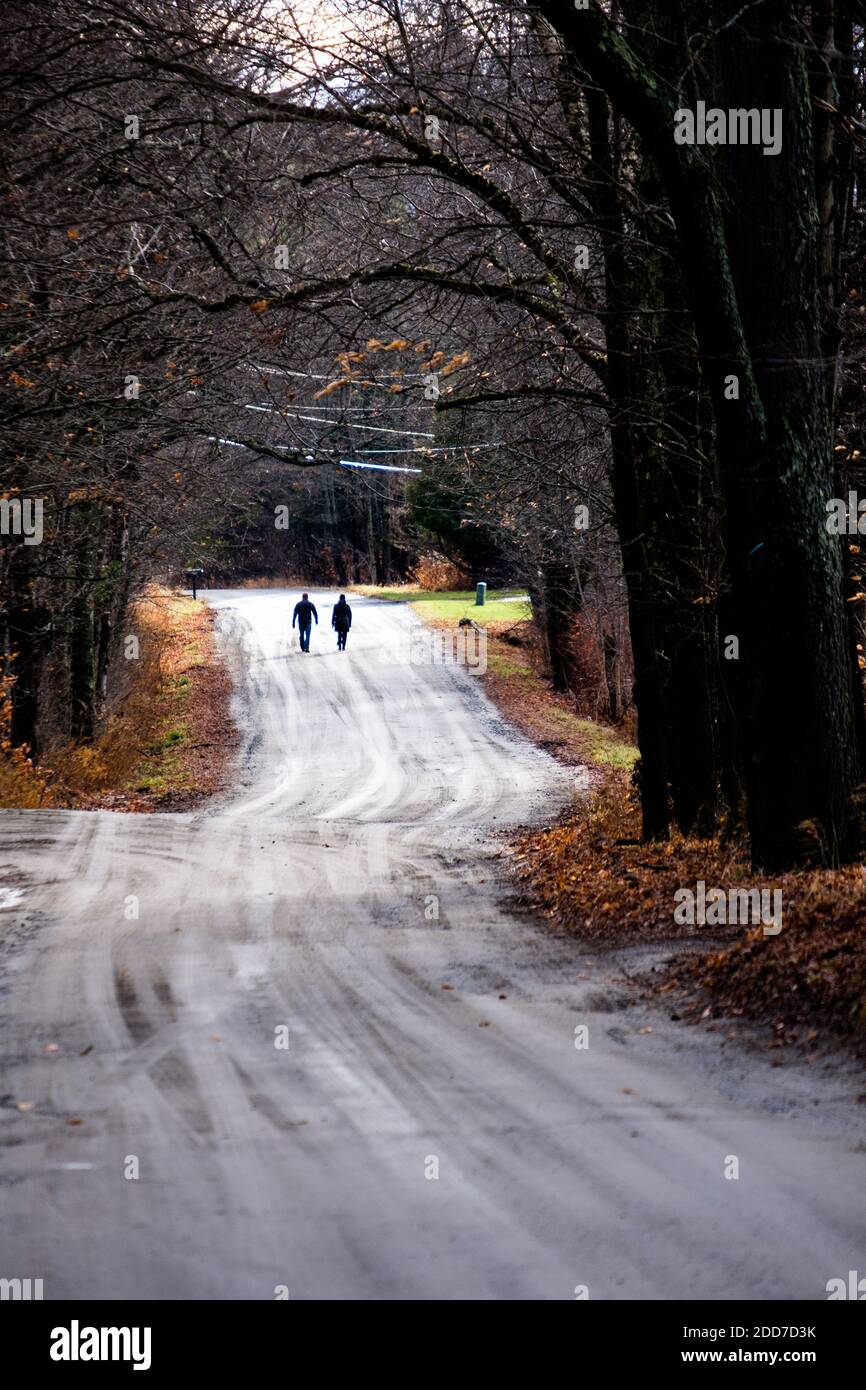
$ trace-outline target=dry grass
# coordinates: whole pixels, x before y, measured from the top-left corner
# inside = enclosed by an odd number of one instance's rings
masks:
[[[309,581],[285,575],[274,575],[267,577],[249,578],[232,582],[231,587],[246,590],[297,589],[299,593],[304,589],[309,587]]]
[[[138,639],[138,656],[128,660],[120,656],[111,675],[112,696],[93,743],[68,743],[47,749],[44,768],[22,767],[21,751],[5,748],[0,765],[0,806],[45,805],[139,811],[182,808],[225,786],[227,765],[238,740],[229,717],[230,685],[216,659],[213,644],[213,610],[188,596],[153,586],[131,608],[127,630]]]
[[[29,751],[26,746],[13,746],[10,736],[12,717],[11,694],[14,676],[0,677],[0,808],[16,807],[30,808],[54,804],[51,795],[49,784],[50,776],[45,770],[34,767],[28,755]]]
[[[139,656],[135,659],[118,659],[112,674],[113,696],[96,737],[91,744],[69,743],[48,751],[57,785],[67,804],[92,804],[94,799],[110,793],[127,791],[142,758],[142,750],[155,735],[159,721],[158,698],[174,657],[172,635],[184,612],[193,602],[154,586],[132,606],[129,619],[129,630],[139,641]]]
[[[572,697],[554,692],[541,673],[541,663],[531,622],[496,622],[488,625],[487,672],[483,678],[485,690],[506,716],[530,738],[562,762],[588,767],[593,784],[600,785],[600,774],[610,769],[629,771],[634,765],[638,752],[629,740],[627,731],[580,716]]]

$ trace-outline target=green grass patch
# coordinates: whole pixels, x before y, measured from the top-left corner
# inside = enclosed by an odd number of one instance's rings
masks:
[[[605,725],[598,724],[593,721],[570,715],[564,711],[566,718],[575,722],[578,732],[586,739],[590,760],[600,766],[631,771],[638,757],[638,750],[633,745],[626,743]]]
[[[520,589],[489,590],[483,607],[475,604],[475,590],[434,592],[421,590],[416,586],[407,585],[395,589],[377,588],[373,586],[356,586],[355,591],[387,602],[405,602],[411,604],[420,617],[434,622],[443,621],[456,623],[464,616],[471,617],[480,627],[490,622],[516,623],[531,618],[531,605],[528,596]]]
[[[487,669],[492,673],[503,678],[508,677],[531,681],[535,681],[536,677],[530,668],[497,653],[488,651],[487,658]]]
[[[189,726],[184,723],[170,728],[147,748],[145,758],[136,781],[136,790],[158,796],[170,790],[177,791],[186,787],[188,783],[188,777],[182,769],[184,746],[189,736]]]
[[[494,635],[488,646],[486,679],[490,681],[492,697],[507,716],[511,718],[532,738],[546,747],[556,746],[561,754],[567,749],[574,760],[608,771],[631,771],[638,756],[638,750],[624,738],[621,731],[578,714],[567,697],[553,693],[549,683],[535,670],[528,648],[513,648]]]
[[[160,736],[159,740],[148,746],[147,753],[149,757],[159,757],[179,746],[188,736],[188,726],[184,724],[168,730]]]

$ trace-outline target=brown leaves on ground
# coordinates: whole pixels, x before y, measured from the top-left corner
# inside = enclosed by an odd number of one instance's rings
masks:
[[[866,867],[858,864],[837,870],[801,871],[772,879],[772,887],[783,890],[782,931],[776,936],[764,937],[761,926],[740,932],[736,942],[725,949],[682,959],[674,962],[664,989],[685,989],[696,995],[713,1015],[746,1016],[773,1023],[779,1042],[813,1042],[820,1031],[847,1035],[862,1034],[866,1024]]]
[[[128,623],[140,646],[135,659],[118,658],[112,671],[110,704],[92,743],[64,743],[48,749],[45,768],[20,767],[21,751],[4,748],[0,737],[0,805],[46,805],[134,812],[187,809],[228,786],[230,765],[238,744],[238,735],[230,717],[231,682],[214,649],[214,611],[189,597],[153,586],[133,606]],[[0,700],[0,736],[3,710]]]
[[[674,836],[668,842],[640,843],[639,815],[633,790],[626,775],[610,775],[601,792],[554,827],[526,834],[516,846],[515,866],[528,903],[558,927],[617,946],[682,939],[705,940],[713,949],[681,955],[651,985],[652,993],[688,999],[680,1011],[694,1018],[730,1017],[752,1019],[774,1027],[774,1044],[812,1041],[820,1034],[853,1035],[866,1029],[866,868],[859,863],[840,870],[802,870],[769,877],[751,869],[742,847]],[[782,893],[782,929],[777,935],[764,935],[763,925],[690,925],[674,922],[675,892],[685,887],[694,891],[700,879],[709,888],[751,888]]]
[[[717,842],[673,837],[668,842],[640,843],[640,819],[636,796],[625,773],[609,773],[600,790],[554,827],[525,835],[516,847],[517,874],[532,906],[560,926],[587,936],[602,937],[617,945],[641,939],[660,940],[698,935],[704,929],[674,922],[675,892],[681,887],[694,887],[698,880],[725,887],[755,885],[739,849],[722,850]],[[734,929],[714,927],[714,937]]]

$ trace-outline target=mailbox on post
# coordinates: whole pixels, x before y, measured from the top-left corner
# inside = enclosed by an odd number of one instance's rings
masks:
[[[200,568],[192,568],[186,570],[186,576],[192,590],[192,595],[195,600],[197,597],[197,588],[204,574],[204,570]]]

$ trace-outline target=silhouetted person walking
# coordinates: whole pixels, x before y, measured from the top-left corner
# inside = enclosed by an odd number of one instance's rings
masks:
[[[348,632],[352,622],[352,613],[351,608],[346,601],[345,596],[341,594],[337,604],[333,607],[332,620],[332,627],[336,630],[338,641],[338,650],[345,650]]]
[[[294,610],[292,628],[297,622],[302,652],[309,652],[309,647],[312,622],[313,618],[318,626],[318,619],[316,607],[309,600],[308,594],[304,593],[301,600],[297,603]]]

